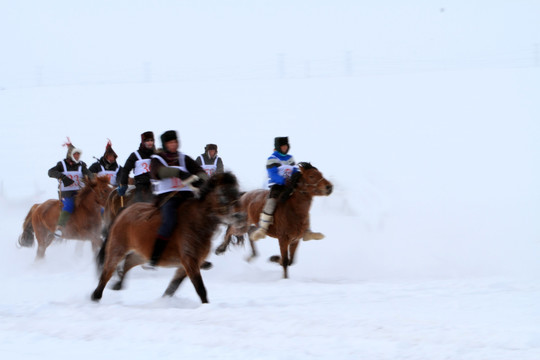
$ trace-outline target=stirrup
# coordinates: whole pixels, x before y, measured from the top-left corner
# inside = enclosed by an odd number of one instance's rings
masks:
[[[62,227],[59,226],[58,225],[53,233],[54,236],[58,238],[63,238],[63,231]]]

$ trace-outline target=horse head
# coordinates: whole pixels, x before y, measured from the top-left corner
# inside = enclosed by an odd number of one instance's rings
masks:
[[[76,199],[76,203],[78,207],[78,205],[88,201],[92,196],[95,203],[104,208],[108,197],[112,190],[112,186],[110,185],[108,177],[104,176],[99,176],[94,179],[90,179],[86,178],[83,181],[85,185],[80,191]]]
[[[212,212],[219,218],[222,223],[234,226],[235,228],[247,231],[247,217],[246,213],[241,211],[238,200],[240,196],[239,186],[236,176],[229,172],[215,174],[210,177],[208,181],[202,186],[199,196],[202,201],[208,201]]]
[[[333,189],[333,185],[328,180],[324,178],[322,174],[318,169],[307,162],[301,162],[297,165],[299,165],[301,176],[296,179],[296,183],[295,187],[297,191],[308,194],[312,196],[327,196],[331,194]]]

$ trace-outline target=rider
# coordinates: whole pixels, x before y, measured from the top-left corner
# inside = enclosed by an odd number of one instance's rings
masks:
[[[288,137],[276,137],[274,140],[274,151],[268,159],[266,167],[269,179],[268,184],[270,188],[269,194],[262,211],[260,215],[259,226],[250,236],[251,241],[256,241],[265,237],[269,227],[273,222],[273,216],[278,202],[278,198],[287,190],[286,184],[288,179],[296,173],[300,171],[294,160],[293,156],[288,154],[290,147]],[[308,228],[303,236],[303,241],[314,240],[319,240],[325,237],[323,234],[311,231],[308,224]]]
[[[131,154],[126,161],[121,173],[119,182],[118,193],[120,196],[124,196],[128,186],[129,174],[133,169],[135,184],[135,189],[134,202],[152,202],[152,192],[150,174],[150,167],[151,157],[155,152],[154,139],[154,135],[152,131],[148,131],[141,134],[141,142],[138,150]]]
[[[216,173],[224,173],[223,164],[221,157],[217,156],[218,149],[216,144],[207,144],[205,147],[205,153],[204,153],[197,157],[196,161],[206,172],[210,176]]]
[[[162,134],[161,138],[163,150],[152,156],[151,165],[150,165],[152,181],[154,185],[154,192],[157,197],[156,201],[160,208],[161,216],[161,222],[151,257],[148,263],[142,266],[146,269],[154,269],[160,258],[177,224],[178,208],[183,201],[194,197],[193,189],[201,186],[208,178],[206,173],[195,160],[179,151],[179,143],[177,133],[173,130],[169,130]]]
[[[122,171],[122,167],[118,165],[117,160],[117,155],[112,148],[112,144],[110,140],[107,143],[105,152],[103,156],[89,167],[89,171],[93,173],[97,176],[107,176],[109,179],[109,183],[114,186],[118,186],[118,180]]]
[[[93,178],[93,174],[88,170],[86,164],[79,160],[83,150],[75,148],[68,137],[68,141],[63,145],[68,147],[66,158],[58,163],[48,171],[48,176],[59,180],[60,194],[63,206],[58,219],[54,235],[58,237],[63,237],[64,228],[75,208],[75,197],[80,189],[84,186],[83,177]]]

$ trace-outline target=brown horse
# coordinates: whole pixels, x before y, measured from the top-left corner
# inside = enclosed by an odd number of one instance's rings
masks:
[[[100,234],[102,221],[101,214],[101,208],[104,204],[109,194],[112,189],[110,185],[107,177],[99,177],[94,180],[85,180],[85,185],[78,193],[75,200],[75,210],[66,225],[64,231],[64,235],[65,239],[87,240],[91,241],[94,252],[98,251],[101,244],[101,238]],[[23,224],[23,231],[18,240],[19,245],[26,247],[32,247],[34,243],[34,233],[38,244],[36,259],[40,259],[44,257],[46,249],[52,242],[56,238],[53,234],[62,206],[61,201],[50,199],[41,204],[34,204],[27,215]]]
[[[270,260],[281,264],[283,268],[283,277],[288,278],[288,266],[292,264],[299,241],[309,227],[309,211],[314,196],[327,196],[331,194],[333,187],[331,183],[325,179],[319,170],[309,163],[303,162],[299,164],[301,175],[295,179],[293,183],[289,184],[292,189],[292,193],[277,205],[274,215],[274,222],[269,228],[267,236],[278,238],[281,256],[272,256]],[[259,217],[268,196],[269,190],[256,190],[245,193],[240,199],[240,207],[248,214],[248,224],[252,224],[248,233],[254,232],[259,221]],[[216,254],[223,254],[237,230],[229,226],[226,233],[224,241],[216,250]],[[249,261],[258,255],[253,241],[250,240],[252,254]]]
[[[231,173],[227,172],[213,175],[202,187],[198,198],[188,199],[181,204],[178,210],[178,222],[158,265],[178,268],[163,296],[172,296],[186,276],[190,278],[202,302],[208,303],[206,291],[200,272],[200,267],[210,251],[212,237],[220,223],[224,223],[247,232],[246,214],[236,212],[239,195],[237,178]],[[137,203],[128,207],[118,215],[111,228],[108,240],[105,246],[104,263],[98,286],[91,296],[92,300],[97,301],[102,298],[103,291],[119,263],[125,259],[121,277],[130,269],[135,266],[143,263],[150,258],[160,222],[160,214],[158,208],[151,204],[145,203]]]
[[[134,197],[135,193],[135,189],[130,187],[126,192],[124,196],[120,196],[117,191],[117,189],[112,190],[107,199],[104,207],[103,220],[103,225],[102,234],[104,239],[108,238],[108,234],[110,227],[115,219],[122,210],[133,202]]]

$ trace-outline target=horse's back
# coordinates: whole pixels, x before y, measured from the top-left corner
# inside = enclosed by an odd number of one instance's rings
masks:
[[[239,199],[242,211],[245,211],[248,217],[248,222],[253,223],[257,223],[259,219],[259,216],[263,209],[267,196],[268,198],[269,190],[259,189],[246,192]]]
[[[54,199],[49,199],[35,207],[33,214],[33,221],[35,220],[40,221],[38,220],[43,219],[53,218],[57,219],[62,208],[62,204],[61,201]]]
[[[110,231],[110,242],[113,243],[117,241],[132,241],[136,242],[143,240],[150,243],[154,240],[160,220],[159,211],[153,204],[147,203],[136,203],[122,210],[115,220]]]

